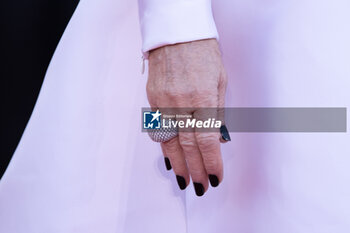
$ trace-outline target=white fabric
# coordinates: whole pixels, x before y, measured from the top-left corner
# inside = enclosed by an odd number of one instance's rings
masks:
[[[33,113],[20,143],[0,184],[0,233],[136,233],[140,232],[163,233],[350,233],[350,137],[349,133],[231,133],[232,141],[222,146],[224,165],[224,181],[216,188],[212,188],[201,198],[195,196],[192,184],[184,191],[179,191],[174,174],[166,171],[159,145],[150,141],[147,134],[141,133],[140,108],[148,106],[145,90],[146,77],[140,75],[140,59],[141,41],[135,1],[119,0],[82,0],[68,26],[52,59]],[[346,26],[350,19],[348,0],[323,1],[315,0],[271,1],[251,0],[213,0],[213,10],[229,80],[225,105],[232,107],[350,107],[350,28]]]
[[[210,38],[218,38],[218,36],[214,20],[212,15],[211,0],[139,0],[139,12],[141,31],[143,39],[143,43],[142,50],[147,58],[148,51],[168,44],[174,44],[178,43]]]

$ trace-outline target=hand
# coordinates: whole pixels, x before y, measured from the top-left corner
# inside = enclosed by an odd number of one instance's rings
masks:
[[[147,85],[147,93],[149,102],[152,108],[165,107],[185,107],[193,110],[189,112],[196,118],[199,113],[195,108],[202,107],[224,107],[224,102],[227,80],[226,74],[222,62],[221,55],[217,41],[214,39],[209,39],[165,46],[151,51],[149,57],[149,73]],[[220,137],[219,133],[209,132],[179,132],[179,136],[161,144],[168,170],[172,167],[177,179],[180,189],[185,189],[189,183],[191,175],[197,196],[202,196],[208,188],[208,177],[212,186],[217,187],[223,178],[223,167],[220,148]]]

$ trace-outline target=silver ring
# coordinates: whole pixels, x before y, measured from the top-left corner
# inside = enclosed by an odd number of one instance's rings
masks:
[[[170,140],[178,136],[178,132],[177,128],[159,128],[161,129],[156,129],[148,130],[148,133],[151,139],[156,142],[165,142]]]
[[[149,135],[152,140],[156,142],[165,142],[170,140],[178,136],[178,128],[176,127],[162,127],[161,125],[161,128],[155,129],[149,129],[148,132]],[[166,125],[170,125],[167,123],[171,120],[169,119],[164,119],[164,123],[165,121]]]

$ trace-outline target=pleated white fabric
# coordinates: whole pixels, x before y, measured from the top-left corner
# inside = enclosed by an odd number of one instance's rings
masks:
[[[166,172],[159,146],[149,140],[147,134],[141,132],[140,125],[141,107],[148,106],[145,91],[146,76],[140,74],[141,42],[136,1],[82,0],[79,5],[60,42],[47,72],[43,86],[32,116],[8,169],[0,183],[0,232],[13,233],[93,233],[138,232],[203,233],[230,232],[249,233],[347,233],[350,229],[350,156],[349,133],[231,133],[232,142],[223,145],[225,178],[218,188],[211,188],[201,199],[195,196],[192,185],[184,192],[179,190],[172,172]],[[308,0],[284,1],[232,0],[218,0],[213,3],[214,15],[229,80],[226,102],[229,107],[350,107],[350,65],[350,28],[344,26],[350,21],[350,4],[347,0],[324,1]]]

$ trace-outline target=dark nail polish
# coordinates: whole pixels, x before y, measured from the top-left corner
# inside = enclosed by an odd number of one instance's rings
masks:
[[[223,140],[227,141],[231,141],[231,139],[228,131],[225,125],[222,125],[220,128],[220,132]]]
[[[184,177],[177,175],[176,176],[177,182],[179,186],[180,189],[183,190],[185,189],[187,185],[186,184],[186,179],[185,181]]]
[[[167,157],[164,158],[166,167],[167,170],[171,170],[172,168],[170,161]]]
[[[202,196],[204,193],[204,188],[202,184],[200,183],[193,182],[195,183],[193,183],[194,185],[195,191],[197,196]]]
[[[209,177],[210,183],[212,187],[217,187],[219,185],[219,181],[217,176],[215,175],[209,175]]]

